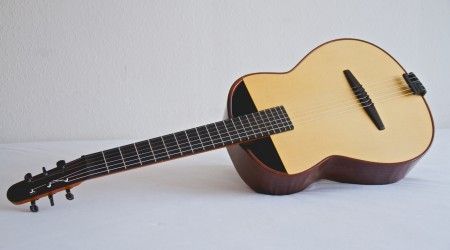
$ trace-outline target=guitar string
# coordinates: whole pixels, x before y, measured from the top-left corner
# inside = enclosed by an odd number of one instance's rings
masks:
[[[308,117],[308,115],[305,115],[310,113],[312,112],[307,112],[303,113],[303,111],[299,111],[299,110],[294,111],[289,115],[292,115],[302,117],[302,119],[306,117],[311,118],[312,117],[317,117],[323,115],[323,114],[349,107],[354,107],[365,106],[367,102],[368,104],[369,102],[368,98],[366,101],[360,103],[355,101],[351,104],[343,106],[334,106],[334,108],[330,108],[319,112],[314,113]],[[414,93],[409,89],[405,89],[400,91],[390,93],[386,93],[385,92],[383,96],[374,96],[372,100],[372,103],[378,102],[381,98],[392,96],[395,96],[396,94],[409,93]]]
[[[250,125],[248,128],[255,132],[253,134],[249,134],[244,130],[246,129],[244,123],[242,123],[242,129],[237,129],[235,125],[236,131],[235,135],[241,136],[240,135],[240,131],[245,131],[242,133],[246,134],[246,137],[250,140],[252,139],[249,137],[255,136],[255,140],[258,136],[258,134],[261,134],[269,132],[270,134],[270,130],[277,132],[274,130],[280,130],[280,132],[285,129],[289,129],[289,123],[285,124],[281,123],[282,124],[273,124],[273,122],[278,122],[282,120],[284,118],[280,118],[278,113],[277,116],[279,117],[274,120],[269,120],[272,119],[266,115],[267,119],[261,117],[264,121],[264,129],[268,129],[268,131],[259,131],[255,130],[250,120],[248,120]],[[103,166],[100,168],[94,168],[94,172],[96,170],[105,169],[105,164],[107,163],[101,163],[103,164],[99,164],[92,166],[88,167],[91,168],[97,166]],[[63,177],[58,178],[55,182],[62,181],[61,179],[66,179],[69,175],[73,175],[75,173],[71,173]],[[47,186],[47,184],[42,184],[44,185],[37,186],[33,188],[32,189],[32,190],[36,190],[40,188],[40,187]],[[75,164],[79,166],[75,166],[71,167],[72,170],[76,169],[76,168],[81,165],[85,165],[80,163],[81,164]],[[110,170],[113,169],[112,170],[120,168],[124,168],[126,164],[116,168],[110,168]],[[191,144],[191,147],[201,145],[198,143],[194,144]],[[231,134],[229,137],[231,142],[233,143],[233,139]],[[109,166],[114,166],[122,164],[120,163],[116,163],[111,165]],[[76,179],[85,178],[83,177],[79,177]],[[120,160],[114,160],[110,162],[118,161]],[[239,140],[245,139],[243,138],[239,138]],[[84,172],[81,173],[76,175],[78,175],[85,173]],[[207,146],[210,146],[215,145],[211,144]],[[222,142],[226,144],[226,141]],[[156,161],[152,162],[156,164]],[[107,173],[107,170],[103,171]],[[127,158],[131,158],[132,156],[131,156]],[[138,155],[134,156],[133,157],[138,157],[136,156]],[[204,133],[201,135],[205,135]],[[185,152],[189,152],[191,151],[187,151]],[[118,156],[114,156],[112,157],[116,157]],[[80,170],[84,170],[86,169],[82,169]],[[73,181],[75,180],[71,180],[69,181]],[[267,136],[270,135],[269,133]],[[200,146],[199,148],[196,149],[200,149]],[[269,125],[266,124],[269,123]],[[144,165],[139,165],[142,166]]]
[[[75,176],[71,177],[70,182],[72,182],[78,180],[94,175],[102,174],[106,172],[109,172],[103,167],[99,167],[101,168],[92,169],[89,171],[83,172],[83,175]],[[120,169],[124,169],[123,165],[116,164],[112,164],[113,168],[109,168],[113,170]],[[138,165],[140,166],[135,166],[137,167],[141,167],[144,165]],[[91,173],[88,172],[93,172]],[[115,167],[116,166],[118,167]]]
[[[221,143],[224,147],[226,143],[233,142],[235,136],[237,136],[239,140],[245,139],[242,136],[243,133],[247,139],[252,139],[248,137],[253,136],[255,136],[255,139],[258,133],[262,135],[263,135],[263,133],[269,132],[269,134],[271,129],[274,133],[277,130],[281,130],[285,128],[285,124],[281,124],[281,128],[279,124],[272,124],[273,122],[274,121],[269,118],[271,117],[267,117],[267,119],[262,117],[264,124],[265,125],[269,122],[270,126],[264,126],[264,130],[265,129],[269,130],[265,132],[263,131],[256,131],[252,128],[254,128],[251,123],[243,123],[241,128],[237,128],[235,125],[236,131],[230,131],[234,133],[227,133],[230,135],[224,137],[229,137],[230,140],[226,140],[220,139],[220,133],[224,134],[224,130],[217,129],[217,133],[211,133],[215,131],[213,131],[209,132],[217,139],[213,140],[211,136],[210,139],[210,144],[207,144],[206,147],[215,146],[219,146],[220,142]],[[199,136],[200,134],[199,140],[195,140],[193,141],[198,141],[197,143],[190,143],[187,139],[182,141],[178,141],[180,145],[187,145],[183,147],[187,147],[189,145],[190,148],[192,145],[193,149],[191,150],[184,151],[179,150],[183,148],[177,146],[179,145],[175,143],[168,144],[167,148],[171,150],[169,150],[172,155],[174,151],[175,153],[176,154],[180,154],[184,153],[193,152],[194,148],[196,150],[201,148],[199,147],[195,148],[195,147],[201,145],[199,142],[200,142],[200,137],[204,137],[208,133],[199,133]],[[154,151],[152,155],[150,151],[145,153],[141,153],[142,158],[144,158],[149,157],[145,155],[151,155],[154,161],[161,156],[157,156],[162,154],[162,158],[164,158],[165,153],[155,153]],[[120,159],[118,154],[108,158],[112,158],[110,159],[118,158],[116,159],[111,161],[121,161],[122,157],[120,157]],[[246,133],[246,127],[244,126],[247,126],[247,130],[249,128],[256,132],[254,134],[250,134],[250,136]],[[125,158],[125,159],[132,158],[136,161],[137,153],[135,157],[134,155]],[[219,136],[220,141],[217,145],[214,141],[218,141],[217,140],[218,135]],[[92,163],[103,162],[103,160],[99,158],[97,162],[90,162]],[[175,149],[171,149],[169,148],[174,148],[175,146]],[[250,124],[250,126],[247,125]],[[70,173],[73,174],[75,173]]]
[[[363,98],[358,98],[358,100],[361,99],[365,99],[365,97],[361,97]],[[327,112],[331,111],[329,109],[328,108]],[[382,91],[379,91],[375,93],[379,93]],[[304,114],[306,113],[302,114],[302,116],[306,115]],[[371,84],[369,85],[373,85],[375,84]],[[324,107],[322,108],[326,108],[328,107]],[[309,110],[308,114],[310,112]],[[353,100],[348,100],[351,101]]]
[[[341,106],[334,106],[335,108],[325,110],[325,111],[320,112],[316,112],[310,117],[309,117],[304,114],[308,114],[310,112],[302,113],[303,111],[294,110],[294,111],[288,113],[289,116],[291,120],[295,120],[296,116],[302,117],[302,119],[305,117],[311,118],[314,117],[318,117],[322,115],[323,114],[328,113],[334,111],[338,111],[344,109],[348,107],[358,107],[367,106],[364,104],[369,102],[367,101],[363,102],[363,104],[353,101],[352,105],[347,105],[343,107]],[[382,98],[393,96],[397,94],[408,93],[408,92],[413,93],[410,89],[403,89],[403,90],[395,92],[387,93],[386,92],[379,96],[372,96],[373,102],[378,102],[383,99]]]
[[[403,77],[401,76],[392,76],[384,78],[372,80],[367,81],[362,78],[361,78],[356,75],[354,76],[357,77],[357,78],[359,82],[363,82],[364,83],[363,86],[375,86],[380,84],[383,83],[395,81],[405,81]],[[345,80],[345,77],[342,73],[342,76]]]
[[[392,88],[393,87],[408,88],[408,86],[405,81],[400,81],[400,79],[398,80],[390,81],[385,84],[365,84],[364,87],[366,87],[367,92],[370,92],[370,95],[372,95],[380,92],[380,90],[387,90]],[[318,108],[320,108],[323,106],[329,106],[330,104],[334,104],[330,106],[333,106],[341,102],[347,102],[360,99],[361,98],[354,95],[353,95],[352,99],[348,99],[348,94],[344,95],[337,95],[337,98],[333,98],[328,100],[325,103],[321,101],[319,104],[315,103],[311,104],[312,108],[309,110],[313,111]],[[348,89],[351,90],[351,88]]]
[[[106,165],[104,164],[98,164],[103,166],[104,167],[96,168],[93,170],[92,170],[88,172],[97,171],[93,173],[88,175],[82,175],[84,174],[86,174],[86,172],[83,172],[82,174],[78,174],[76,178],[74,178],[71,180],[70,181],[72,182],[79,179],[85,178],[85,177],[98,174],[108,172],[103,165]],[[404,95],[391,97],[392,98],[387,98],[383,100],[380,100],[380,102],[384,102],[392,99],[395,98],[403,96],[411,95],[413,94],[412,92]],[[115,166],[119,165],[118,167],[114,168],[113,169],[113,170],[116,169],[124,168],[124,165],[119,164],[121,163],[115,163],[117,164],[113,164],[110,166]],[[340,114],[351,111],[351,110],[345,110],[342,112],[338,114]],[[99,172],[96,170],[102,170],[102,169],[104,170]],[[257,134],[258,134],[258,132],[254,133]],[[365,107],[361,107],[359,108],[363,108]],[[34,188],[37,189],[38,187]],[[82,176],[78,176],[79,175],[81,175]],[[353,110],[355,109],[351,109]],[[308,122],[310,122],[309,120]],[[264,124],[265,126],[265,123]]]
[[[351,105],[347,105],[343,107],[338,107],[320,112],[316,116],[315,114],[307,116],[302,116],[301,112],[295,111],[291,112],[291,114],[294,120],[299,121],[299,119],[306,120],[314,118],[319,118],[325,114],[327,114],[344,110],[354,110],[354,108],[358,109],[359,108],[368,107],[377,103],[378,103],[388,97],[400,97],[413,92],[408,90],[403,90],[405,91],[399,91],[395,93],[388,94],[381,97],[374,98],[371,103],[367,102],[363,103],[355,103]]]
[[[96,165],[97,166],[101,166],[103,167],[91,169],[89,172],[95,171],[97,171],[92,174],[87,175],[88,176],[101,173],[108,172],[108,170],[105,170],[105,163],[104,163]],[[116,163],[109,165],[113,167],[108,169],[113,170],[121,168],[125,168],[127,166],[120,164],[122,163]],[[77,180],[82,178],[87,177],[82,175],[87,172],[84,172],[76,175],[79,177],[76,178],[69,181],[72,181]],[[33,192],[41,187],[48,185],[46,184],[44,184],[33,188],[32,190],[34,190]],[[250,136],[256,136],[259,134],[261,134],[261,132],[255,132],[254,134],[250,134]],[[60,178],[59,178],[52,183],[54,183],[60,181],[64,181],[59,179],[62,179]],[[286,129],[289,127],[284,127],[280,129]],[[97,170],[104,170],[99,172]],[[63,177],[64,180],[67,177]],[[142,165],[137,165],[140,166],[144,166]],[[277,128],[275,129],[279,129],[281,128]],[[138,166],[134,166],[132,167],[136,167]],[[70,177],[73,178],[74,176]],[[81,175],[82,176],[80,176],[77,175]],[[198,145],[200,144],[195,144]],[[155,163],[157,162],[152,162]],[[119,167],[114,167],[117,166]]]
[[[198,133],[202,138],[208,134],[208,132],[214,136],[212,137],[219,137],[219,138],[215,139],[220,139],[220,141],[219,143],[225,144],[221,142],[223,141],[220,137],[220,133],[224,134],[225,130],[225,126],[222,128],[217,128],[217,134],[215,131],[211,130],[210,132],[209,128],[205,134],[202,130]],[[242,132],[248,124],[252,125],[250,122],[248,123],[246,121],[241,123],[243,124],[237,128],[237,126],[233,126],[235,127],[237,131],[231,131],[234,133],[228,133],[233,136],[230,137],[237,135],[240,136],[240,135],[246,133],[244,132],[246,131]],[[186,136],[186,138],[181,144],[185,145],[186,144],[190,145],[189,144],[189,143]],[[175,140],[171,143],[170,147],[166,147],[168,148],[176,146]],[[264,118],[265,122],[269,121],[269,122],[274,120],[267,120],[272,118],[269,117],[268,118]],[[213,125],[214,123],[210,124],[209,124],[199,127],[204,127]],[[200,139],[196,139],[193,141],[200,141]],[[178,131],[172,134],[174,134],[179,133]],[[249,128],[254,128],[251,126],[249,126]],[[212,146],[209,144],[205,146]],[[210,140],[212,142],[216,140],[214,140]],[[119,156],[117,153],[117,157]],[[169,135],[173,135],[171,134],[169,134]],[[206,127],[205,130],[206,132]],[[163,154],[165,153],[160,153]]]
[[[313,120],[317,120],[318,119],[314,119],[310,120],[307,120],[299,123],[304,123],[309,122]],[[347,109],[349,110],[343,110],[345,111],[340,113],[343,113],[354,109]],[[359,105],[360,107],[358,108],[364,108],[364,106],[361,107],[361,105]],[[105,165],[103,168],[104,168],[107,166]],[[251,123],[249,119],[250,124],[251,126]],[[39,187],[34,188],[36,189]],[[155,156],[154,154],[153,158]],[[257,131],[256,134],[258,133]],[[116,163],[119,164],[121,163]],[[408,93],[407,95],[409,95]],[[107,164],[106,162],[105,164]],[[64,176],[63,178],[65,178]],[[60,177],[59,179],[61,179]],[[44,186],[43,184],[42,186]],[[391,94],[392,96],[392,93]],[[295,118],[295,115],[294,116]],[[253,131],[253,128],[252,129]],[[231,137],[230,138],[231,140]],[[170,157],[169,158],[170,160]]]
[[[303,123],[308,122],[313,120],[306,120],[307,121],[303,120]],[[412,91],[411,93],[404,95],[404,96],[412,94]],[[344,110],[344,112],[350,111],[350,109],[348,110]],[[362,108],[367,107],[365,106],[361,106],[363,107],[359,107]],[[257,132],[253,135],[258,134],[258,132]],[[391,96],[393,93],[390,93]],[[259,121],[256,121],[256,118],[255,121],[257,122]],[[170,155],[169,158],[170,160]],[[389,99],[391,99],[390,97]],[[368,106],[370,106],[369,104]],[[316,119],[312,119],[314,120]],[[124,163],[126,162],[122,162]],[[380,101],[381,101],[381,100],[380,99]],[[359,104],[359,106],[360,106],[360,105]],[[270,122],[270,121],[269,120],[269,122]],[[251,125],[251,122],[250,123]],[[264,124],[265,126],[265,123]],[[257,127],[257,124],[256,125]],[[206,126],[206,125],[205,124],[205,126]],[[266,126],[265,127],[266,129]],[[226,127],[225,126],[225,128],[226,128]],[[253,131],[253,128],[252,129]],[[238,131],[238,133],[239,133],[239,132]],[[261,133],[261,132],[260,131],[260,133]],[[231,140],[231,137],[230,138]],[[198,144],[197,143],[197,145],[198,145]],[[180,152],[181,154],[181,151]],[[123,160],[122,159],[122,161],[123,161]],[[126,165],[127,164],[125,164],[125,165]],[[104,168],[104,167],[103,166],[103,168]],[[81,177],[80,176],[80,178],[81,178]],[[73,181],[73,180],[72,179],[72,181]],[[37,188],[37,187],[36,186],[36,188]]]
[[[403,97],[410,96],[414,95],[413,91],[408,93],[396,96],[392,96],[389,98],[384,99],[382,100],[378,100],[377,103],[382,103],[388,101],[393,100],[399,97]],[[324,116],[320,117],[315,117],[314,119],[304,120],[300,120],[302,121],[297,120],[297,125],[303,125],[310,122],[328,118],[330,116]],[[331,116],[340,114],[339,115],[352,111],[354,111],[360,109],[365,109],[363,108],[368,107],[372,105],[367,105],[363,106],[359,105],[359,108],[354,109],[354,108],[349,109],[345,110],[341,110],[341,112],[336,113],[329,115]]]
[[[118,161],[120,163],[113,163],[116,164],[120,164],[122,158],[128,162],[129,159],[132,159],[133,161],[137,161],[136,157],[139,155],[143,158],[150,157],[146,155],[151,155],[152,160],[143,160],[149,162],[151,161],[156,162],[160,156],[157,155],[162,155],[161,159],[165,158],[164,155],[168,155],[164,153],[154,153],[148,152],[139,154],[140,153],[136,152],[137,154],[132,156],[124,157],[117,155],[107,157],[111,159],[110,162]],[[224,140],[226,141],[221,140],[222,146],[225,146],[226,143],[233,142],[233,138],[231,137],[238,136],[239,141],[245,138],[239,138],[241,134],[245,133],[245,127],[242,129],[236,129],[235,133],[229,135],[230,140]],[[175,151],[175,154],[180,154],[181,157],[183,152],[184,153],[192,152],[194,150],[180,151],[181,147],[177,147],[175,143],[171,143],[173,144],[165,148],[170,148],[175,147],[175,149],[170,149],[171,154],[174,154],[171,152]],[[285,125],[279,126],[279,124],[271,124],[272,129],[267,126],[263,128],[276,132],[275,130],[282,130],[286,128]],[[200,147],[195,148],[195,147],[201,145],[200,143],[188,143],[187,140],[179,144],[193,146],[195,150],[202,148]],[[211,137],[210,140],[211,144],[206,145],[207,147],[212,146],[216,149],[214,141]],[[73,177],[72,176],[77,173],[80,171],[76,171],[67,175],[61,178]],[[91,162],[91,164],[94,164],[102,162],[101,165],[105,164],[102,159],[98,159],[98,161]],[[261,134],[265,132],[259,131],[254,132],[256,133],[249,135],[257,137],[257,134]],[[272,120],[268,120],[263,118],[265,125],[274,121]],[[223,133],[224,131],[217,130],[220,132],[212,137],[218,137],[219,133]],[[206,133],[200,133],[200,136],[206,136]],[[248,135],[247,134],[246,138],[251,139]],[[194,141],[200,141],[199,139]],[[247,125],[242,124],[246,127]],[[248,127],[253,127],[252,125]],[[97,166],[95,165],[90,167]],[[216,145],[219,146],[221,145]],[[135,164],[138,162],[134,163]]]
[[[96,171],[93,173],[88,175],[88,176],[92,175],[101,174],[99,173],[109,172],[110,169],[108,168],[108,170],[104,170],[100,172],[97,171],[105,168],[107,163],[105,161],[105,164],[99,164],[103,166],[100,168],[95,168],[90,170],[89,172]],[[122,158],[122,160],[124,164],[122,165],[119,163],[121,162],[110,165],[114,167],[116,168],[111,168],[111,169],[126,168],[125,164],[126,165],[124,160]],[[76,178],[73,178],[74,177],[76,176],[72,176],[73,180],[72,178],[71,182],[72,181],[87,177],[82,175],[88,173],[86,172],[84,172],[82,173],[75,175],[79,177]],[[351,110],[344,110],[344,111],[339,113],[339,114],[344,113],[349,111]],[[410,95],[413,93],[411,92],[402,96]],[[384,100],[393,99],[392,97],[391,98],[387,98]],[[264,121],[264,126],[266,129],[266,124]],[[258,132],[255,132],[255,134],[258,134]],[[232,142],[232,138],[230,136],[230,138]],[[365,108],[363,107],[365,106],[361,107],[359,108]],[[119,165],[119,167],[116,167],[117,165]],[[269,119],[269,123],[271,122]],[[37,189],[38,187],[34,188]],[[393,97],[396,98],[396,96]],[[305,122],[306,121],[302,122],[305,123]],[[118,161],[120,160],[115,160]]]
[[[408,84],[403,80],[402,79],[404,78],[396,78],[398,79],[393,79],[389,80],[379,83],[372,82],[371,84],[364,84],[363,87],[368,87],[367,89],[371,91],[381,89],[380,86],[385,87],[397,86],[401,85],[405,87],[409,87],[405,84]],[[350,101],[347,96],[339,96],[336,98],[331,99],[331,101],[325,103],[321,102],[313,105],[315,106],[311,109],[316,109],[314,108],[318,107],[335,103]],[[382,83],[388,83],[386,84],[380,84]],[[341,97],[345,97],[343,98],[341,100]],[[396,84],[394,85],[391,84]]]
[[[385,90],[391,90],[393,89],[389,87],[389,88],[378,89],[380,90],[372,92],[366,96],[360,97],[355,96],[354,94],[352,98],[345,98],[348,100],[342,101],[341,100],[334,102],[327,102],[327,103],[323,105],[315,106],[307,110],[306,109],[304,114],[313,113],[315,113],[321,110],[326,109],[328,110],[330,107],[334,107],[339,104],[354,103],[354,101],[362,101],[369,98],[376,96],[377,94],[390,93],[396,93],[394,92],[388,92]],[[397,88],[402,91],[407,90],[409,90],[409,87],[405,86],[401,86],[403,87]]]

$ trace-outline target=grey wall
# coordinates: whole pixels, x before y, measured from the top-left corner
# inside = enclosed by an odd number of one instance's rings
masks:
[[[428,97],[438,128],[450,127],[449,101],[450,17],[450,1],[222,1],[112,1],[108,0],[88,1],[0,1],[0,142],[79,139],[123,138],[145,138],[219,119],[222,115],[229,86],[237,78],[244,74],[259,71],[284,71],[290,69],[310,50],[321,43],[331,39],[343,37],[356,37],[374,42],[393,54],[407,69],[417,73],[429,89]]]

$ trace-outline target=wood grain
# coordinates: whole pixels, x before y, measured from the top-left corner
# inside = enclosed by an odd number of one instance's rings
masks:
[[[408,105],[399,104],[394,101],[394,105],[378,105],[382,118],[387,120],[386,125],[391,127],[388,132],[389,136],[380,136],[382,139],[373,139],[377,133],[376,129],[364,115],[363,111],[354,113],[343,119],[334,120],[331,125],[318,125],[304,129],[294,122],[295,132],[290,132],[272,137],[277,150],[283,158],[283,162],[288,169],[287,173],[276,171],[259,160],[251,150],[243,145],[233,145],[226,148],[241,178],[256,192],[281,195],[294,193],[302,190],[312,183],[323,178],[343,182],[365,184],[386,184],[395,182],[403,178],[411,168],[425,153],[431,145],[434,135],[434,126],[432,117],[425,99],[419,96],[403,99]],[[306,68],[308,72],[317,72],[310,66],[303,66],[304,62],[310,63],[319,61],[326,64],[328,60],[333,64],[337,64],[328,55],[326,60],[309,60],[316,53],[323,55],[319,50],[337,43],[349,50],[353,47],[360,47],[358,54],[368,49],[373,57],[381,61],[377,63],[372,60],[371,64],[380,64],[384,61],[394,68],[389,69],[382,65],[378,68],[388,76],[400,75],[405,71],[401,65],[385,51],[373,44],[358,39],[337,39],[321,45],[312,51],[290,71],[283,73],[256,73],[242,77],[236,81],[230,89],[227,105],[227,115],[233,118],[233,101],[235,90],[240,84],[244,84],[251,89],[258,84],[264,91],[250,93],[252,97],[260,100],[253,100],[258,109],[275,102],[280,102],[284,100],[269,101],[269,94],[274,100],[279,93],[285,93],[284,97],[291,104],[286,106],[291,115],[294,104],[304,101],[299,97],[297,102],[284,91],[276,90],[285,84],[300,92],[305,91],[299,85],[303,83],[310,87],[323,91],[323,86],[311,86],[312,81],[325,83],[326,76],[317,76],[320,81],[309,75],[306,81],[298,79],[303,73],[294,72],[296,68],[300,71]],[[355,68],[355,72],[366,72],[356,75],[366,82],[379,77],[368,69],[364,70],[349,62],[338,69]],[[368,128],[351,125],[349,130],[338,122],[346,123],[351,122]],[[338,83],[334,83],[331,88],[345,85],[342,78]],[[343,130],[344,134],[336,139],[328,139]],[[419,109],[417,114],[407,110],[408,106]],[[294,143],[286,144],[287,139],[298,138]],[[348,93],[340,92],[340,96],[350,95],[352,90],[348,89]],[[352,137],[356,133],[360,133],[362,140]],[[326,128],[331,129],[332,133],[322,132]],[[303,94],[304,98],[310,99],[307,94]],[[286,83],[280,79],[289,79]],[[307,147],[312,143],[313,149]],[[335,52],[339,57],[341,52]],[[359,54],[353,56],[359,59]],[[413,128],[403,128],[409,125]],[[346,145],[353,143],[353,147]],[[401,114],[398,110],[406,112]],[[339,78],[335,72],[334,76]],[[417,129],[418,133],[413,135]]]
[[[409,160],[422,153],[429,146],[433,133],[432,119],[422,96],[412,95],[404,95],[410,92],[402,77],[405,72],[402,67],[385,52],[377,47],[363,41],[346,39],[330,42],[314,50],[289,72],[280,74],[266,73],[251,74],[243,77],[243,81],[254,103],[258,110],[278,105],[284,105],[294,124],[295,130],[272,136],[272,140],[288,173],[293,174],[306,170],[331,155],[345,156],[373,162],[393,163]],[[386,127],[386,130],[378,130],[360,105],[343,74],[344,69],[350,69],[364,87],[374,103]]]

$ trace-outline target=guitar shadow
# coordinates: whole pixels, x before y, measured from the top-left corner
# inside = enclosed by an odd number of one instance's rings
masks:
[[[153,190],[150,192],[159,192],[179,194],[189,194],[206,196],[213,195],[242,195],[246,196],[263,195],[254,191],[249,187],[245,183],[240,177],[232,165],[223,164],[213,165],[195,165],[187,164],[180,166],[181,165],[171,167],[167,166],[160,169],[162,171],[150,171],[143,175],[139,175],[129,179],[134,185],[128,192],[133,192],[134,189],[141,189]],[[364,185],[344,183],[323,179],[314,183],[301,192],[291,195],[301,195],[306,193],[310,194],[318,192],[334,192],[337,190],[354,190],[361,189],[365,187],[374,185]]]
[[[129,201],[141,199],[144,197],[166,196],[171,197],[167,202],[173,201],[181,196],[193,196],[205,198],[212,197],[253,197],[262,195],[255,192],[243,182],[232,165],[224,164],[206,164],[202,163],[201,165],[183,164],[164,164],[165,166],[150,168],[144,171],[130,171],[119,175],[115,175],[105,178],[99,178],[94,181],[87,181],[74,190],[75,196],[80,195],[87,202],[93,202],[101,197],[107,196],[111,199],[124,199]],[[346,190],[351,190],[355,191],[360,190],[373,185],[364,185],[341,183],[328,180],[320,180],[311,185],[301,192],[291,195],[295,196],[310,195],[316,195],[320,193],[333,193]],[[21,212],[28,211],[28,205],[15,206],[7,202],[0,202],[0,211]],[[63,200],[64,194],[55,194],[55,198]]]
[[[145,173],[145,175],[135,175],[128,181],[136,185],[130,189],[140,188],[139,189],[145,188],[154,192],[174,193],[179,194],[209,195],[232,194],[252,194],[253,192],[241,179],[233,167],[233,166],[224,164],[210,165],[197,165],[185,164],[187,165],[167,166],[160,169],[154,169]]]

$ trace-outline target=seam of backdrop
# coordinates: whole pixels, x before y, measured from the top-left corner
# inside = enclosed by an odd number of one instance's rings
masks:
[[[38,141],[147,138],[217,120],[223,114],[228,88],[241,75],[262,71],[281,72],[291,69],[309,51],[322,42],[341,37],[355,37],[374,42],[396,57],[408,71],[415,71],[428,90],[427,99],[432,111],[437,128],[450,128],[449,100],[446,96],[446,80],[450,75],[447,68],[450,55],[450,35],[448,31],[450,1],[440,0],[431,5],[424,1],[381,1],[365,3],[358,1],[325,1],[321,3],[292,1],[272,2],[241,1],[237,3],[214,1],[203,2],[197,1],[143,1],[138,4],[112,3],[104,1],[77,3],[66,1],[55,3],[3,1],[0,7],[0,85],[0,143]]]

